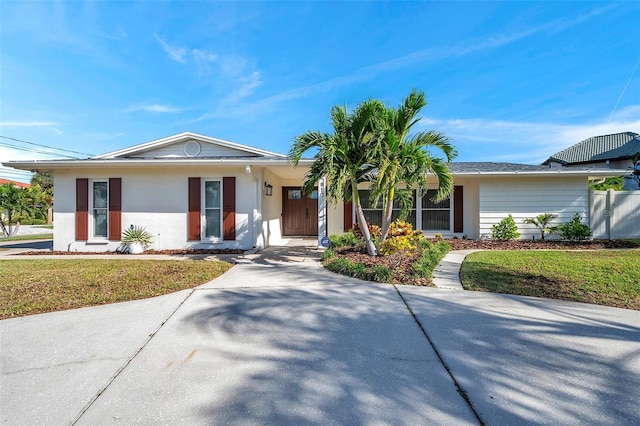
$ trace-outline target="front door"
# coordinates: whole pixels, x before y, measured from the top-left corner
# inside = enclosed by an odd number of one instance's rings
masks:
[[[317,236],[318,232],[318,199],[317,190],[314,190],[310,196],[306,196],[300,187],[283,187],[283,236]]]

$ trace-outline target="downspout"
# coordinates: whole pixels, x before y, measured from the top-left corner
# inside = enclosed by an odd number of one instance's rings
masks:
[[[262,214],[261,201],[261,192],[260,180],[252,172],[251,165],[246,164],[245,169],[246,173],[250,175],[255,183],[256,199],[256,210],[253,212],[251,220],[253,225],[251,228],[252,230],[252,239],[254,248],[257,248],[258,244],[258,236],[260,231],[256,228],[259,224],[261,229],[261,219],[256,221],[259,211],[260,219]]]

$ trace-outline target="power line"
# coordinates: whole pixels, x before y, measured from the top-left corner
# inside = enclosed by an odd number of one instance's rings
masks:
[[[633,78],[634,75],[637,69],[640,64],[640,58],[639,58],[634,67],[628,81],[627,82],[622,91],[613,109],[611,112],[608,122],[610,122],[616,110],[626,91]]]
[[[85,156],[93,156],[93,154],[64,149],[36,143],[11,137],[0,135],[0,139],[1,138],[12,140],[18,142],[25,143],[31,145],[42,147],[49,149],[77,154],[79,154]],[[72,158],[76,158],[74,157],[69,157]]]
[[[45,151],[32,148],[23,147],[2,142],[0,142],[0,146],[2,146],[18,150],[23,151],[42,154],[54,156],[63,157],[74,159],[78,158],[77,157],[58,153]]]

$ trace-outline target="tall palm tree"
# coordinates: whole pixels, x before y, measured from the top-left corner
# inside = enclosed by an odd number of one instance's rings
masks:
[[[438,188],[433,200],[437,202],[449,197],[453,189],[453,179],[447,163],[457,157],[457,151],[450,143],[448,138],[442,134],[432,130],[420,132],[410,135],[412,128],[421,118],[416,116],[426,104],[424,93],[413,89],[397,109],[387,107],[382,121],[375,121],[374,125],[383,133],[382,142],[376,146],[378,150],[374,155],[377,175],[372,184],[372,191],[374,202],[382,196],[385,201],[383,213],[381,243],[386,238],[392,218],[393,203],[396,198],[400,201],[401,212],[405,217],[412,204],[411,187],[428,188],[428,175],[435,175],[438,182]],[[432,156],[429,149],[436,148],[444,153],[446,160]],[[399,189],[400,184],[404,184],[406,190]]]
[[[372,153],[380,151],[375,146],[381,142],[376,134],[371,132],[373,119],[384,113],[384,108],[379,102],[367,101],[360,104],[350,115],[346,107],[334,106],[331,110],[331,122],[334,132],[328,133],[309,131],[295,138],[289,154],[295,167],[304,153],[313,148],[317,147],[318,151],[314,157],[314,162],[305,176],[303,188],[306,193],[310,193],[313,189],[315,184],[324,176],[327,180],[327,199],[331,202],[336,203],[345,200],[352,200],[355,208],[359,226],[363,236],[368,253],[373,256],[377,254],[377,250],[371,236],[362,208],[357,186],[363,175],[370,171],[372,167]]]

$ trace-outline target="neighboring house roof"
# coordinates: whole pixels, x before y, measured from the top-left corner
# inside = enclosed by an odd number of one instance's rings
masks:
[[[16,187],[21,188],[31,188],[29,187],[33,186],[27,183],[19,182],[7,179],[1,178],[0,179],[0,185],[8,184],[12,184]]]
[[[564,165],[595,163],[600,163],[609,160],[623,160],[632,158],[634,154],[640,152],[640,135],[633,132],[623,132],[614,134],[598,136],[589,138],[553,155],[546,160],[543,164],[544,165],[554,162]]]

